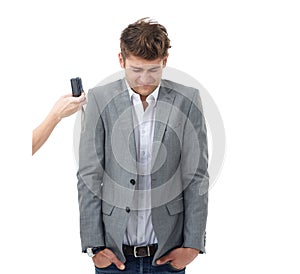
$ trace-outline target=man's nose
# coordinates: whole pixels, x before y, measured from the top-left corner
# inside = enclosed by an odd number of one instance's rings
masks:
[[[143,72],[140,77],[140,80],[141,84],[151,84],[153,82],[153,78],[151,77],[150,73],[146,72]]]

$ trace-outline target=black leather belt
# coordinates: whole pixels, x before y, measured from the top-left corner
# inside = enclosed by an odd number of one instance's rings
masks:
[[[155,253],[157,249],[157,244],[152,244],[154,245],[144,246],[133,246],[123,245],[123,250],[125,255],[127,255],[137,257],[146,257],[153,256]]]

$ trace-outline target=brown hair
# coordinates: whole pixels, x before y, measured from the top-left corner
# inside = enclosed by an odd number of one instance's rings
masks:
[[[166,28],[157,22],[150,19],[147,17],[139,20],[134,23],[130,24],[126,29],[124,29],[121,35],[120,40],[121,53],[124,61],[130,54],[148,60],[154,60],[158,58],[163,58],[168,56],[168,49],[171,48],[170,42]]]

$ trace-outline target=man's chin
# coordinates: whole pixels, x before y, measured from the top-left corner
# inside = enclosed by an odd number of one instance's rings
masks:
[[[139,94],[143,96],[147,96],[153,92],[156,88],[156,86],[152,86],[148,85],[150,86],[141,86],[134,88],[134,91]]]

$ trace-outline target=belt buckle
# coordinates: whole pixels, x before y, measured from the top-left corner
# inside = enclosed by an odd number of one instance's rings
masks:
[[[133,253],[134,253],[134,257],[138,258],[139,257],[144,257],[148,256],[149,258],[150,254],[150,247],[148,246],[134,246]],[[147,252],[147,255],[143,256],[141,256],[137,255],[137,249],[139,248],[146,248]]]

